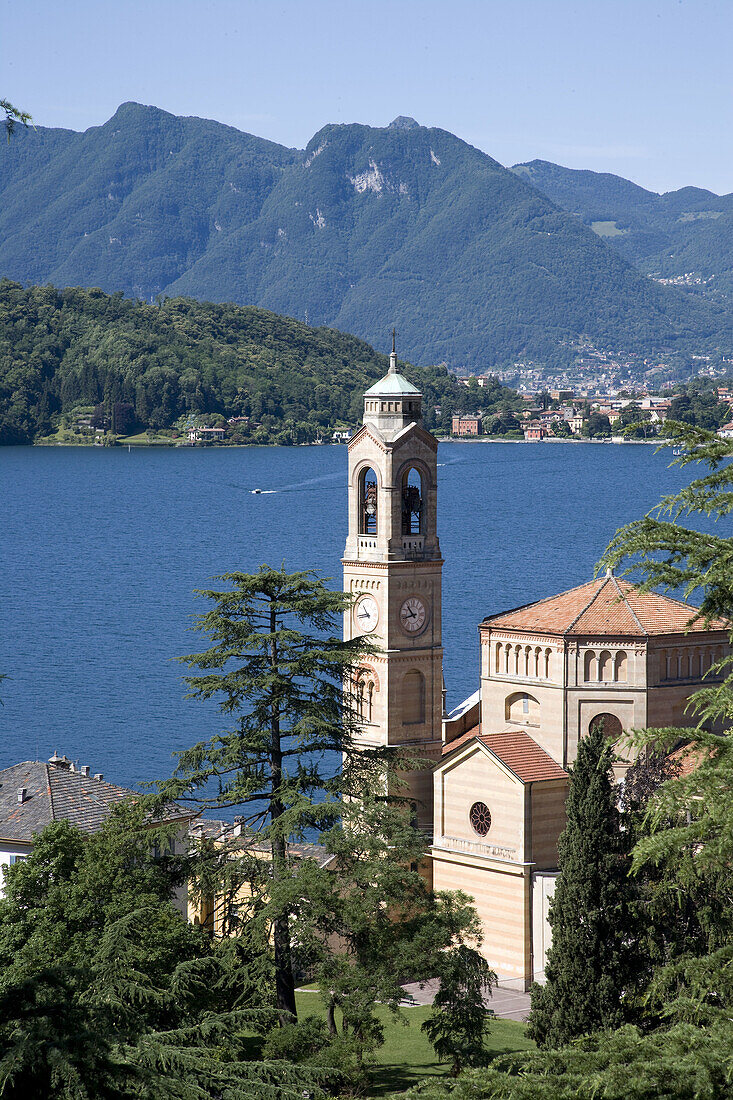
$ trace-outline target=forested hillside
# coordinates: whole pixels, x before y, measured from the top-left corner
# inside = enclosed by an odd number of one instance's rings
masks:
[[[733,299],[733,194],[721,196],[700,188],[687,187],[660,195],[615,175],[570,169],[544,161],[537,160],[512,167],[512,171],[530,183],[601,236],[607,243],[645,272],[660,278],[673,279],[705,297],[730,303]]]
[[[363,415],[362,392],[387,371],[388,360],[359,339],[328,328],[313,328],[255,307],[219,305],[178,298],[151,305],[92,289],[40,287],[24,288],[7,280],[0,281],[0,443],[27,443],[54,430],[62,415],[81,405],[124,409],[126,417],[139,428],[167,428],[187,413],[249,418],[255,428],[255,442],[307,442],[338,423],[357,424]],[[474,400],[443,367],[406,367],[406,373],[425,393],[426,423],[434,428],[439,422],[435,409],[448,427],[453,408],[470,409]],[[481,390],[478,398],[486,408],[516,407],[521,401],[514,392],[496,385],[489,396]]]
[[[24,282],[95,286],[150,300],[162,293],[254,305],[354,333],[385,350],[393,323],[400,331],[401,351],[412,361],[485,371],[523,356],[551,364],[567,361],[569,345],[583,335],[602,348],[638,354],[733,347],[733,318],[727,308],[646,279],[586,225],[515,174],[450,133],[402,118],[382,129],[353,124],[324,126],[303,151],[291,150],[208,120],[176,117],[154,108],[128,102],[105,124],[82,133],[43,129],[23,131],[0,154],[0,274]]]

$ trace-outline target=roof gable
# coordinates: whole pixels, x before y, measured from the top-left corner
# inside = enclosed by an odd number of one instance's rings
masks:
[[[410,439],[416,435],[432,450],[437,452],[438,446],[437,439],[417,422],[413,422],[405,426],[397,435],[392,443],[393,450],[397,450],[401,446]]]
[[[476,726],[442,748],[444,761],[448,756],[472,743],[479,745],[495,758],[523,784],[536,782],[568,779],[568,773],[524,731],[508,731],[492,734],[480,734],[480,727]],[[443,766],[441,761],[436,767]]]
[[[350,439],[347,446],[349,451],[368,436],[381,450],[386,451],[386,444],[384,439],[374,425],[368,423],[362,425],[356,433]]]

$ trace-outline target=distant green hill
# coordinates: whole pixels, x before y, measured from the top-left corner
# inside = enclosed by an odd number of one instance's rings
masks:
[[[512,171],[602,236],[608,244],[646,273],[667,279],[688,276],[689,288],[705,297],[729,303],[733,300],[733,195],[719,196],[707,190],[691,187],[658,195],[615,175],[569,169],[543,160],[513,166]]]
[[[733,347],[733,318],[728,309],[647,280],[583,222],[497,162],[444,130],[422,127],[403,117],[385,129],[356,125],[325,126],[301,153],[207,120],[176,117],[154,108],[127,102],[106,124],[81,133],[42,129],[22,133],[0,152],[0,274],[27,283],[97,286],[150,300],[160,293],[250,304],[354,333],[385,350],[391,325],[397,325],[402,352],[412,361],[483,370],[527,356],[551,363],[568,360],[568,343],[583,335],[607,349],[641,353]]]
[[[339,423],[356,424],[362,419],[362,393],[387,371],[388,360],[359,339],[328,328],[316,328],[257,308],[213,304],[172,297],[158,306],[123,298],[121,293],[110,296],[97,289],[30,287],[0,280],[0,443],[27,443],[54,430],[61,417],[80,405],[122,408],[141,428],[165,429],[184,415],[244,416],[260,427],[244,436],[252,441],[289,443],[310,440]],[[453,410],[516,408],[523,403],[516,393],[499,385],[469,393],[442,367],[415,368],[404,368],[425,395],[425,420],[428,427],[449,426]]]

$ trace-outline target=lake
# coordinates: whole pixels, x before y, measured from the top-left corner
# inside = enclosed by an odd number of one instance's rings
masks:
[[[56,750],[125,786],[171,774],[173,753],[221,728],[217,709],[184,698],[183,668],[174,658],[205,648],[205,638],[190,631],[193,618],[204,606],[192,594],[218,573],[284,563],[289,570],[313,568],[339,585],[346,530],[346,448],[333,447],[209,449],[0,448],[0,596],[0,671],[10,677],[0,685],[0,768],[25,759],[46,759]],[[618,527],[646,513],[661,497],[690,479],[669,467],[670,453],[636,445],[445,443],[439,449],[439,532],[444,558],[443,632],[449,708],[456,705],[479,686],[478,623],[484,616],[547,596],[591,579],[595,563]]]

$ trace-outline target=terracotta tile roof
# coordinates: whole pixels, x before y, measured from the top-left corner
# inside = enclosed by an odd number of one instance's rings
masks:
[[[488,748],[524,783],[568,778],[567,772],[524,731],[509,731],[493,734],[481,734],[478,725],[445,746],[442,751],[444,756],[475,738]]]
[[[710,756],[713,750],[702,746],[685,745],[672,752],[669,757],[676,767],[675,776],[679,778],[687,777],[697,770]]]
[[[633,584],[608,574],[563,593],[488,618],[481,624],[502,629],[516,629],[564,635],[616,635],[639,636],[659,635],[689,631],[694,633],[730,629],[730,624],[723,620],[713,620],[707,625],[700,620],[690,624],[690,620],[697,610],[693,606],[654,592],[641,594]]]
[[[31,843],[33,835],[55,820],[66,819],[86,833],[97,831],[116,806],[126,799],[139,798],[139,793],[51,763],[26,761],[0,771],[0,838]],[[191,817],[191,814],[176,807],[171,816]],[[23,803],[18,801],[18,792],[23,787],[26,792]]]
[[[480,734],[480,724],[473,727],[453,740],[443,746],[442,755],[445,755],[450,752],[469,741]]]

